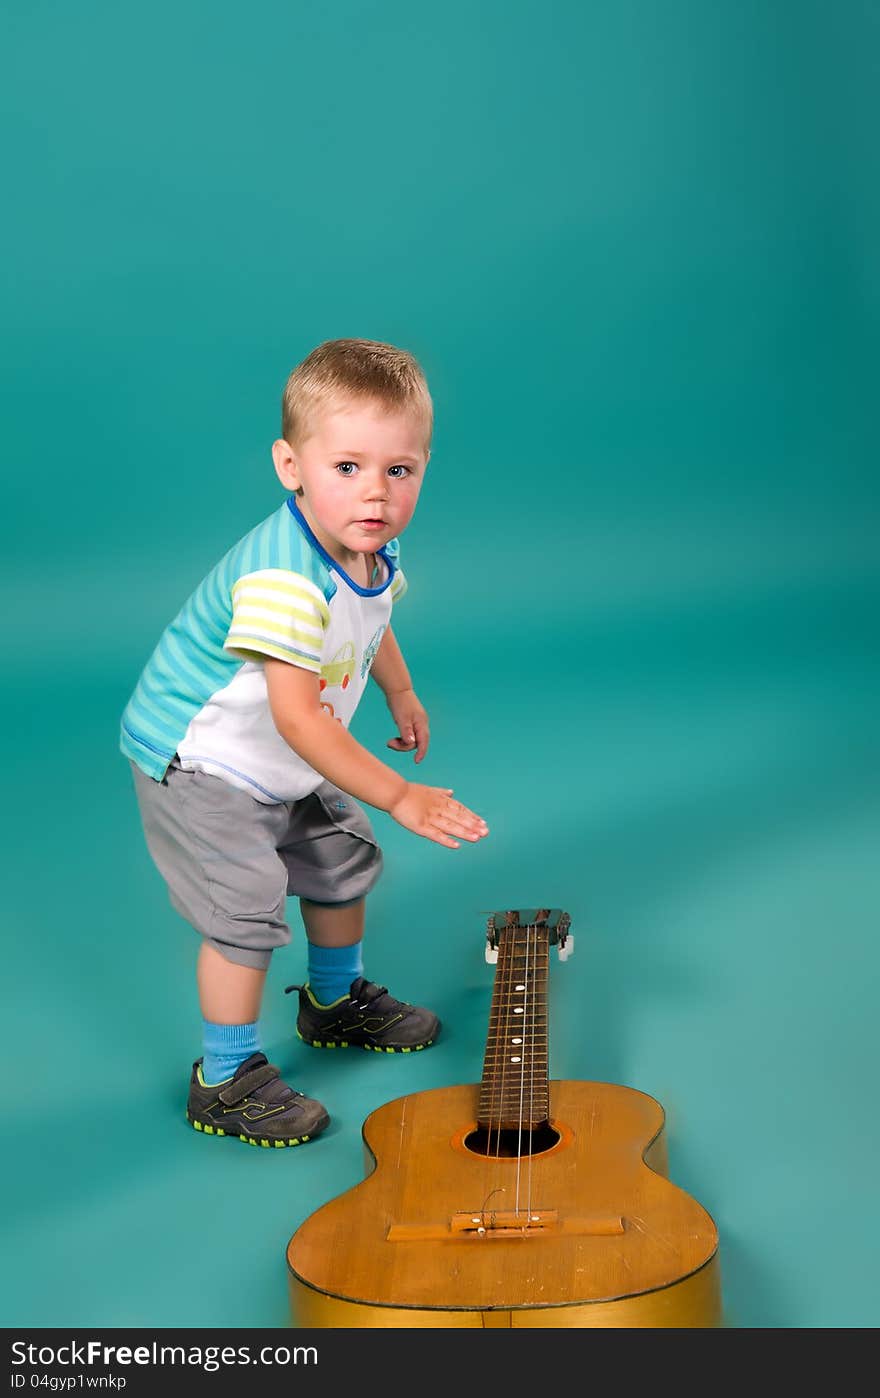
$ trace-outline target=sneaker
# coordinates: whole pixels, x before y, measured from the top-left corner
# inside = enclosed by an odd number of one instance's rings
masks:
[[[187,1119],[196,1130],[207,1134],[236,1136],[254,1146],[283,1147],[301,1145],[320,1133],[329,1123],[329,1115],[321,1103],[291,1088],[281,1080],[278,1068],[269,1063],[265,1055],[259,1052],[251,1055],[240,1064],[233,1077],[215,1085],[205,1084],[201,1070],[202,1058],[193,1063],[187,1107]]]
[[[315,1047],[330,1048],[355,1046],[379,1052],[411,1052],[426,1048],[434,1041],[440,1031],[440,1021],[431,1011],[395,999],[383,987],[359,977],[352,982],[349,994],[325,1007],[316,1002],[308,985],[290,985],[284,992],[299,991],[299,1008],[296,1025],[297,1034],[306,1043]]]

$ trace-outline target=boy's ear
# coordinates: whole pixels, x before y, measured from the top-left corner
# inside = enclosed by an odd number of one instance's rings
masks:
[[[272,455],[276,473],[281,483],[288,489],[294,491],[298,490],[301,484],[293,450],[289,442],[282,438],[275,441],[272,446]]]

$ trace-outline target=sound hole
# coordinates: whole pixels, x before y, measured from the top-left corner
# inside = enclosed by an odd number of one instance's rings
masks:
[[[560,1139],[560,1135],[549,1124],[545,1123],[533,1130],[516,1128],[504,1129],[493,1129],[477,1128],[464,1137],[463,1145],[474,1154],[490,1157],[511,1158],[538,1155],[552,1149]]]

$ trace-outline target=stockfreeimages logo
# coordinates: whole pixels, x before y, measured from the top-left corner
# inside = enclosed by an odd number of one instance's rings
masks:
[[[107,1345],[97,1339],[81,1342],[74,1341],[55,1346],[14,1341],[11,1346],[12,1366],[27,1366],[32,1370],[74,1366],[93,1367],[137,1366],[144,1367],[180,1366],[200,1368],[207,1372],[215,1372],[224,1367],[247,1366],[284,1366],[319,1363],[317,1349],[312,1346],[263,1346],[255,1351],[249,1346],[162,1345],[156,1342],[137,1346]],[[45,1384],[46,1388],[101,1387],[125,1387],[125,1377],[115,1379],[90,1375],[70,1375],[62,1382]],[[43,1381],[36,1373],[17,1372],[12,1375],[12,1388],[35,1386],[34,1380]]]

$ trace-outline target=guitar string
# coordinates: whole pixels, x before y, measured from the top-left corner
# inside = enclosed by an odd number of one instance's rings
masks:
[[[508,935],[502,940],[501,948],[503,953],[505,976],[500,984],[507,983],[508,989],[503,1001],[499,1006],[499,1010],[503,1011],[503,1029],[501,1040],[496,1039],[496,1056],[495,1074],[497,1082],[497,1056],[499,1052],[503,1054],[503,1046],[510,1037],[511,1000],[509,992],[510,977],[512,973],[515,948],[515,928],[508,922],[506,930]],[[503,1116],[503,1105],[505,1093],[506,1056],[502,1056],[501,1073],[498,1089],[496,1141],[496,1178],[500,1181],[503,1177],[500,1168]],[[504,1186],[497,1186],[502,1192]],[[511,951],[511,939],[514,943]],[[496,1023],[496,1035],[499,1030]],[[499,1013],[498,1020],[502,1019]]]
[[[535,1120],[534,1077],[535,1038],[537,1027],[535,1015],[537,966],[538,928],[536,923],[531,929],[531,969],[528,982],[529,990],[529,1014],[530,1026],[529,1030],[528,1091],[528,1117],[530,1138],[529,1142],[530,1146],[527,1165],[527,1222],[532,1210],[532,1194],[533,1150],[534,1143],[533,1138]]]
[[[527,1219],[531,1219],[533,1207],[534,1135],[536,1120],[536,1104],[535,1061],[539,1028],[534,1008],[530,1008],[529,1055],[529,1118],[531,1138],[527,1170],[528,1181],[527,1192]],[[548,954],[542,936],[540,940],[542,963],[540,968],[538,962],[539,940],[538,922],[532,927],[532,968],[531,979],[528,983],[530,987],[530,1007],[546,1003],[547,983],[545,960]],[[544,1075],[542,1071],[542,1086],[544,1081]],[[539,976],[544,979],[539,984]],[[549,931],[547,935],[549,947]]]
[[[503,998],[499,1000],[496,1027],[494,1078],[497,1085],[497,1124],[495,1130],[495,1158],[494,1171],[490,1171],[490,1183],[494,1172],[495,1184],[484,1198],[488,1199],[497,1193],[506,1193],[506,1187],[503,1183],[504,1173],[501,1163],[502,1136],[506,1090],[507,1056],[504,1047],[511,1039],[511,1006],[510,983],[515,966],[516,932],[520,925],[518,912],[514,918],[508,917],[499,952],[501,963],[500,969],[504,971],[497,984],[506,989]],[[499,1052],[502,1056],[500,1082],[498,1076],[497,1059]],[[491,1136],[492,1104],[490,1099],[490,1128],[489,1149],[491,1153]]]
[[[502,1040],[496,1042],[495,1080],[498,1081],[497,1054],[502,1054],[495,1147],[496,1179],[504,1179],[500,1168],[504,1105],[507,1098],[508,1065],[514,1056],[520,1059],[519,1106],[517,1137],[514,1214],[520,1213],[524,1124],[526,1061],[529,1065],[528,1109],[530,1122],[535,1112],[534,1061],[536,1030],[532,1008],[534,997],[533,977],[537,975],[538,924],[528,924],[524,930],[517,915],[515,927],[508,921],[507,932],[512,935],[513,946],[510,935],[502,941],[503,960],[501,969],[507,974],[500,981],[507,986],[499,1021],[503,1018]],[[525,969],[522,976],[523,992],[522,1019],[519,1033],[521,1053],[515,1056],[509,1051],[513,1047],[512,1020],[513,991],[516,980],[517,933],[525,930]],[[527,1218],[531,1216],[532,1204],[533,1163],[530,1150],[526,1172]],[[506,1192],[504,1185],[497,1185],[484,1196],[484,1203],[496,1193]],[[490,1100],[488,1152],[491,1160],[492,1108]],[[515,1086],[515,1075],[510,1074],[511,1086]]]
[[[503,969],[506,939],[502,937],[497,940],[495,979],[494,978],[484,1070],[484,1084],[486,1088],[486,1127],[487,1131],[486,1158],[488,1165],[480,1212],[483,1228],[487,1227],[486,1208],[489,1201],[499,1189],[493,1185],[493,1177],[497,1176],[497,1163],[493,1163],[493,1109],[494,1105],[492,1092],[493,1068],[491,1055],[493,1051],[493,1042],[497,1039],[499,1014],[501,1009],[499,988],[501,984],[500,974]],[[500,1151],[500,1117],[499,1119],[499,1133],[495,1147],[496,1158]]]
[[[535,949],[537,941],[537,924],[526,923],[525,928],[518,922],[514,937],[513,962],[507,984],[507,1031],[502,1049],[502,1101],[506,1100],[504,1089],[504,1076],[515,1059],[519,1058],[519,1102],[517,1123],[514,1215],[520,1215],[523,1174],[523,1143],[525,1128],[526,1065],[531,1065],[534,1049],[534,1036],[532,982],[535,966]],[[520,994],[520,979],[522,987],[521,1019],[518,1028],[520,1054],[513,1055],[510,1050],[516,1046],[511,1031],[511,1012],[514,996]],[[527,1217],[531,1214],[532,1161],[530,1151],[526,1174],[527,1202]],[[533,1083],[530,1076],[528,1108],[530,1122],[533,1110]],[[522,970],[518,975],[516,963],[518,955],[525,961]],[[525,931],[525,939],[518,942],[516,934]],[[516,1072],[510,1074],[511,1086],[515,1086]]]
[[[533,1005],[542,1003],[541,988],[546,996],[549,965],[549,932],[546,949],[541,939],[542,963],[540,969],[538,963],[539,939],[539,926],[537,922],[527,926],[526,963],[526,973],[524,977],[526,992],[523,1018],[528,1024],[528,1033],[523,1032],[524,1050],[522,1057],[520,1100],[520,1141],[523,1133],[523,1111],[526,1064],[528,1060],[528,1116],[530,1137],[534,1133],[536,1113],[535,1061],[538,1044],[539,1027]],[[533,1202],[534,1148],[528,1150],[526,1222],[532,1218]],[[519,1211],[519,1180],[522,1163],[522,1148],[520,1143],[517,1168],[517,1211]],[[543,976],[543,986],[538,985],[539,975]],[[534,1142],[530,1140],[530,1147],[534,1147]]]
[[[530,994],[530,961],[533,928],[526,924],[525,969],[523,976],[523,1028],[520,1061],[520,1094],[518,1132],[515,1210],[518,1215],[520,1208],[520,1188],[522,1172],[522,1153],[525,1076],[526,1061],[532,1051],[533,1026],[530,1022],[531,1001]],[[531,1157],[530,1155],[528,1173],[528,1211],[530,1214],[531,1198]]]

